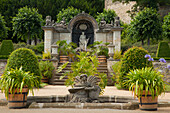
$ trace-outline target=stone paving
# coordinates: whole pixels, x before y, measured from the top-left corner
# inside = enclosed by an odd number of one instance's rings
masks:
[[[54,108],[42,109],[8,109],[8,107],[6,106],[0,106],[0,111],[1,109],[0,113],[170,113],[170,107],[160,108],[158,108],[158,111],[142,111],[138,109],[139,110],[123,110],[107,109],[60,109],[62,108],[58,109]]]
[[[44,86],[46,87],[38,89],[34,89],[34,96],[44,96],[59,95],[64,95],[69,94],[68,89],[72,87],[61,86],[47,85],[49,86]],[[117,96],[121,96],[132,97],[133,96],[131,91],[125,90],[119,90],[114,86],[107,86],[105,89],[105,91],[103,95],[107,96],[110,95]],[[166,93],[161,95],[160,97],[159,95],[159,100],[161,100],[170,101],[170,92],[166,92]],[[1,90],[0,93],[0,99],[5,99],[5,97],[4,93],[1,93]],[[32,96],[31,91],[28,96]]]
[[[29,109],[14,110],[8,109],[9,108],[5,105],[6,106],[0,106],[1,113],[24,113],[33,113],[31,112],[37,113],[41,112],[42,113],[62,113],[68,113],[66,112],[73,113],[87,113],[85,112],[94,113],[104,113],[102,112],[109,113],[126,113],[124,112],[133,113],[144,113],[142,112],[148,113],[148,112],[149,111],[140,111],[139,109],[135,110],[131,110],[113,109],[108,109],[107,107],[102,109],[84,109],[78,108],[80,109],[67,108],[63,108],[63,109],[56,107],[43,107],[43,109],[38,109],[33,107]],[[68,94],[69,94],[68,89],[72,87],[61,86],[57,86],[49,85],[39,89],[34,89],[34,96],[50,96],[59,95],[64,96]],[[104,96],[110,96],[129,97],[133,98],[133,96],[131,92],[127,90],[117,90],[117,88],[113,86],[107,86],[103,95]],[[158,107],[158,111],[154,111],[154,113],[170,113],[170,110],[169,103],[167,108],[165,104],[161,106],[159,103],[160,107]],[[162,102],[170,102],[170,92],[166,92],[166,93],[160,96],[159,97],[159,101]],[[4,100],[5,99],[5,95],[0,91],[0,100]],[[30,94],[29,92],[29,96],[32,96],[31,92]],[[150,113],[152,113],[153,112],[149,112]],[[53,104],[55,104],[54,102]]]

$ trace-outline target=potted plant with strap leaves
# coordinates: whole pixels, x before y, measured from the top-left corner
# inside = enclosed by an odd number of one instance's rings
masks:
[[[157,105],[158,100],[158,96],[165,92],[165,82],[163,80],[163,75],[159,72],[150,67],[144,67],[146,68],[132,70],[128,73],[127,78],[128,78],[127,82],[129,86],[129,91],[130,89],[133,93],[134,91],[134,96],[137,96],[139,101],[139,106],[141,110],[146,110],[150,111],[153,110],[157,110],[158,103]]]
[[[25,108],[27,104],[27,96],[29,92],[30,89],[34,95],[33,88],[34,87],[38,87],[38,81],[36,77],[33,73],[23,71],[21,66],[19,69],[11,69],[5,72],[2,76],[0,82],[1,91],[4,92],[6,97],[8,101],[8,107],[11,108]]]

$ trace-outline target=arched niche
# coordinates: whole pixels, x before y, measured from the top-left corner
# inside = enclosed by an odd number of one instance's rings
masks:
[[[94,41],[95,29],[98,29],[98,25],[96,20],[91,16],[85,13],[80,13],[82,14],[79,14],[73,18],[70,22],[68,26],[68,28],[71,32],[72,40],[72,42],[76,43],[79,48],[79,39],[81,34],[82,36],[82,32],[84,32],[84,33],[87,39],[88,37],[89,39],[88,44],[86,45],[93,44]]]

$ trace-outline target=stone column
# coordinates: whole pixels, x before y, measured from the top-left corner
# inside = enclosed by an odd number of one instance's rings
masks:
[[[54,28],[51,26],[45,26],[43,27],[42,27],[44,31],[44,51],[45,53],[50,52],[51,54],[51,47],[53,40],[53,33],[54,35],[53,31],[54,33]]]
[[[113,43],[115,46],[115,51],[121,51],[121,30],[117,30],[113,32]]]

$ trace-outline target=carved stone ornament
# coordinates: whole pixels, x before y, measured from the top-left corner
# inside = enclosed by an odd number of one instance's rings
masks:
[[[115,17],[115,21],[114,26],[116,27],[120,27],[120,22],[119,17]]]
[[[51,17],[52,16],[46,16],[46,26],[52,26]]]
[[[86,30],[87,28],[88,27],[84,24],[82,24],[78,27],[82,30]]]
[[[104,28],[106,26],[106,22],[103,17],[102,20],[100,22],[100,28]]]
[[[79,102],[84,103],[88,102],[91,103],[95,103],[99,102],[98,98],[101,90],[99,86],[95,84],[97,84],[97,78],[94,76],[89,76],[89,77],[85,74],[81,74],[83,75],[77,76],[75,78],[75,84],[73,88],[69,89],[70,95],[70,102],[73,103]]]

